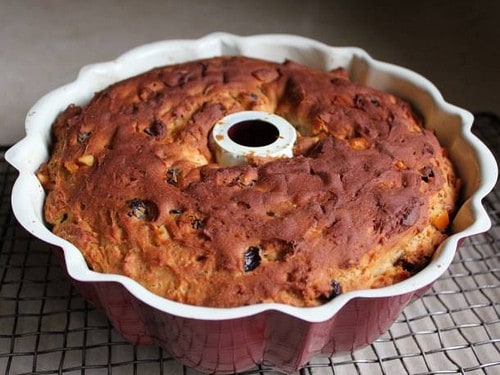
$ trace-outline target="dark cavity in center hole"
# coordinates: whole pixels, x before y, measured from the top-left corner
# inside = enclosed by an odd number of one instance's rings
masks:
[[[228,135],[232,141],[243,146],[250,147],[262,147],[271,144],[277,140],[279,136],[279,131],[273,124],[260,120],[247,120],[234,124],[228,131]]]

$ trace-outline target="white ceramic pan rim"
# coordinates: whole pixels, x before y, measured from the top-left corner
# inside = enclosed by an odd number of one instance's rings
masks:
[[[309,322],[320,322],[331,318],[349,301],[355,298],[372,298],[396,296],[416,291],[432,283],[444,273],[450,264],[462,239],[489,230],[491,222],[481,201],[494,187],[498,172],[495,157],[471,131],[473,116],[467,111],[447,103],[433,84],[420,75],[407,69],[373,59],[363,49],[347,47],[332,47],[317,41],[295,35],[267,34],[244,37],[225,33],[213,33],[199,39],[160,41],[135,48],[113,61],[89,65],[82,68],[76,80],[45,95],[31,108],[26,118],[26,136],[6,152],[5,159],[20,172],[12,190],[12,207],[17,220],[33,235],[46,242],[62,248],[68,273],[75,280],[92,283],[115,282],[122,284],[134,297],[159,310],[180,317],[207,320],[219,320],[243,318],[269,310],[279,311]],[[221,55],[243,55],[281,62],[287,59],[325,70],[342,66],[348,69],[353,80],[393,93],[409,100],[423,114],[425,126],[435,131],[442,144],[447,148],[465,184],[464,201],[453,223],[453,234],[441,245],[431,263],[423,270],[405,281],[384,288],[347,292],[320,306],[306,308],[270,303],[230,308],[215,308],[194,306],[172,301],[154,294],[126,276],[98,273],[89,269],[80,251],[72,244],[55,235],[45,226],[42,211],[45,194],[35,175],[37,168],[48,158],[51,126],[56,116],[71,103],[83,104],[89,101],[95,93],[112,83],[143,72],[154,67]]]

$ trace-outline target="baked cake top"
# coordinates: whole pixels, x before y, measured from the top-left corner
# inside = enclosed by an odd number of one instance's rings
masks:
[[[71,106],[54,122],[52,158],[37,173],[47,192],[45,215],[54,232],[78,246],[94,270],[128,275],[156,293],[186,303],[214,306],[233,306],[262,302],[280,302],[303,306],[317,305],[346,290],[387,285],[406,277],[426,263],[442,239],[455,205],[458,183],[450,163],[434,134],[421,126],[421,121],[408,103],[390,94],[351,82],[345,69],[324,72],[289,61],[282,64],[243,57],[219,57],[159,68],[115,84],[97,94],[85,107]],[[299,134],[292,158],[257,160],[245,166],[219,167],[207,140],[213,125],[225,115],[244,110],[256,110],[279,114],[293,124]]]

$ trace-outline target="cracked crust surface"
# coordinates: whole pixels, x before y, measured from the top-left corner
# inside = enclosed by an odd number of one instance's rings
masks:
[[[459,183],[451,164],[434,134],[424,128],[409,104],[393,95],[350,82],[345,69],[323,72],[288,61],[281,64],[243,57],[219,57],[159,68],[115,84],[97,94],[85,107],[69,106],[54,122],[52,152],[49,160],[37,172],[46,191],[45,218],[55,233],[79,247],[92,270],[127,275],[161,296],[189,304],[226,307],[276,301],[298,306],[318,306],[345,291],[385,286],[403,280],[424,267],[444,237],[456,204]],[[293,158],[259,161],[243,166],[224,168],[217,165],[207,139],[214,124],[225,115],[242,110],[268,111],[285,117],[299,132]]]

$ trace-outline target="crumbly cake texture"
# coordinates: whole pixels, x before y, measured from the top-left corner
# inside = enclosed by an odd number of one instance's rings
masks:
[[[84,108],[72,104],[54,121],[51,157],[36,173],[47,193],[44,209],[45,219],[55,233],[79,247],[92,270],[127,275],[158,295],[188,304],[224,307],[273,302],[302,306],[318,306],[347,291],[386,286],[405,279],[424,267],[446,235],[460,185],[444,149],[431,131],[425,129],[409,104],[393,95],[351,82],[345,69],[324,72],[289,61],[278,63],[243,57],[218,57],[158,68],[113,85],[98,93]],[[225,115],[242,110],[266,111],[285,117],[299,133],[293,158],[255,160],[245,166],[221,167],[216,162],[208,141],[212,126]]]

